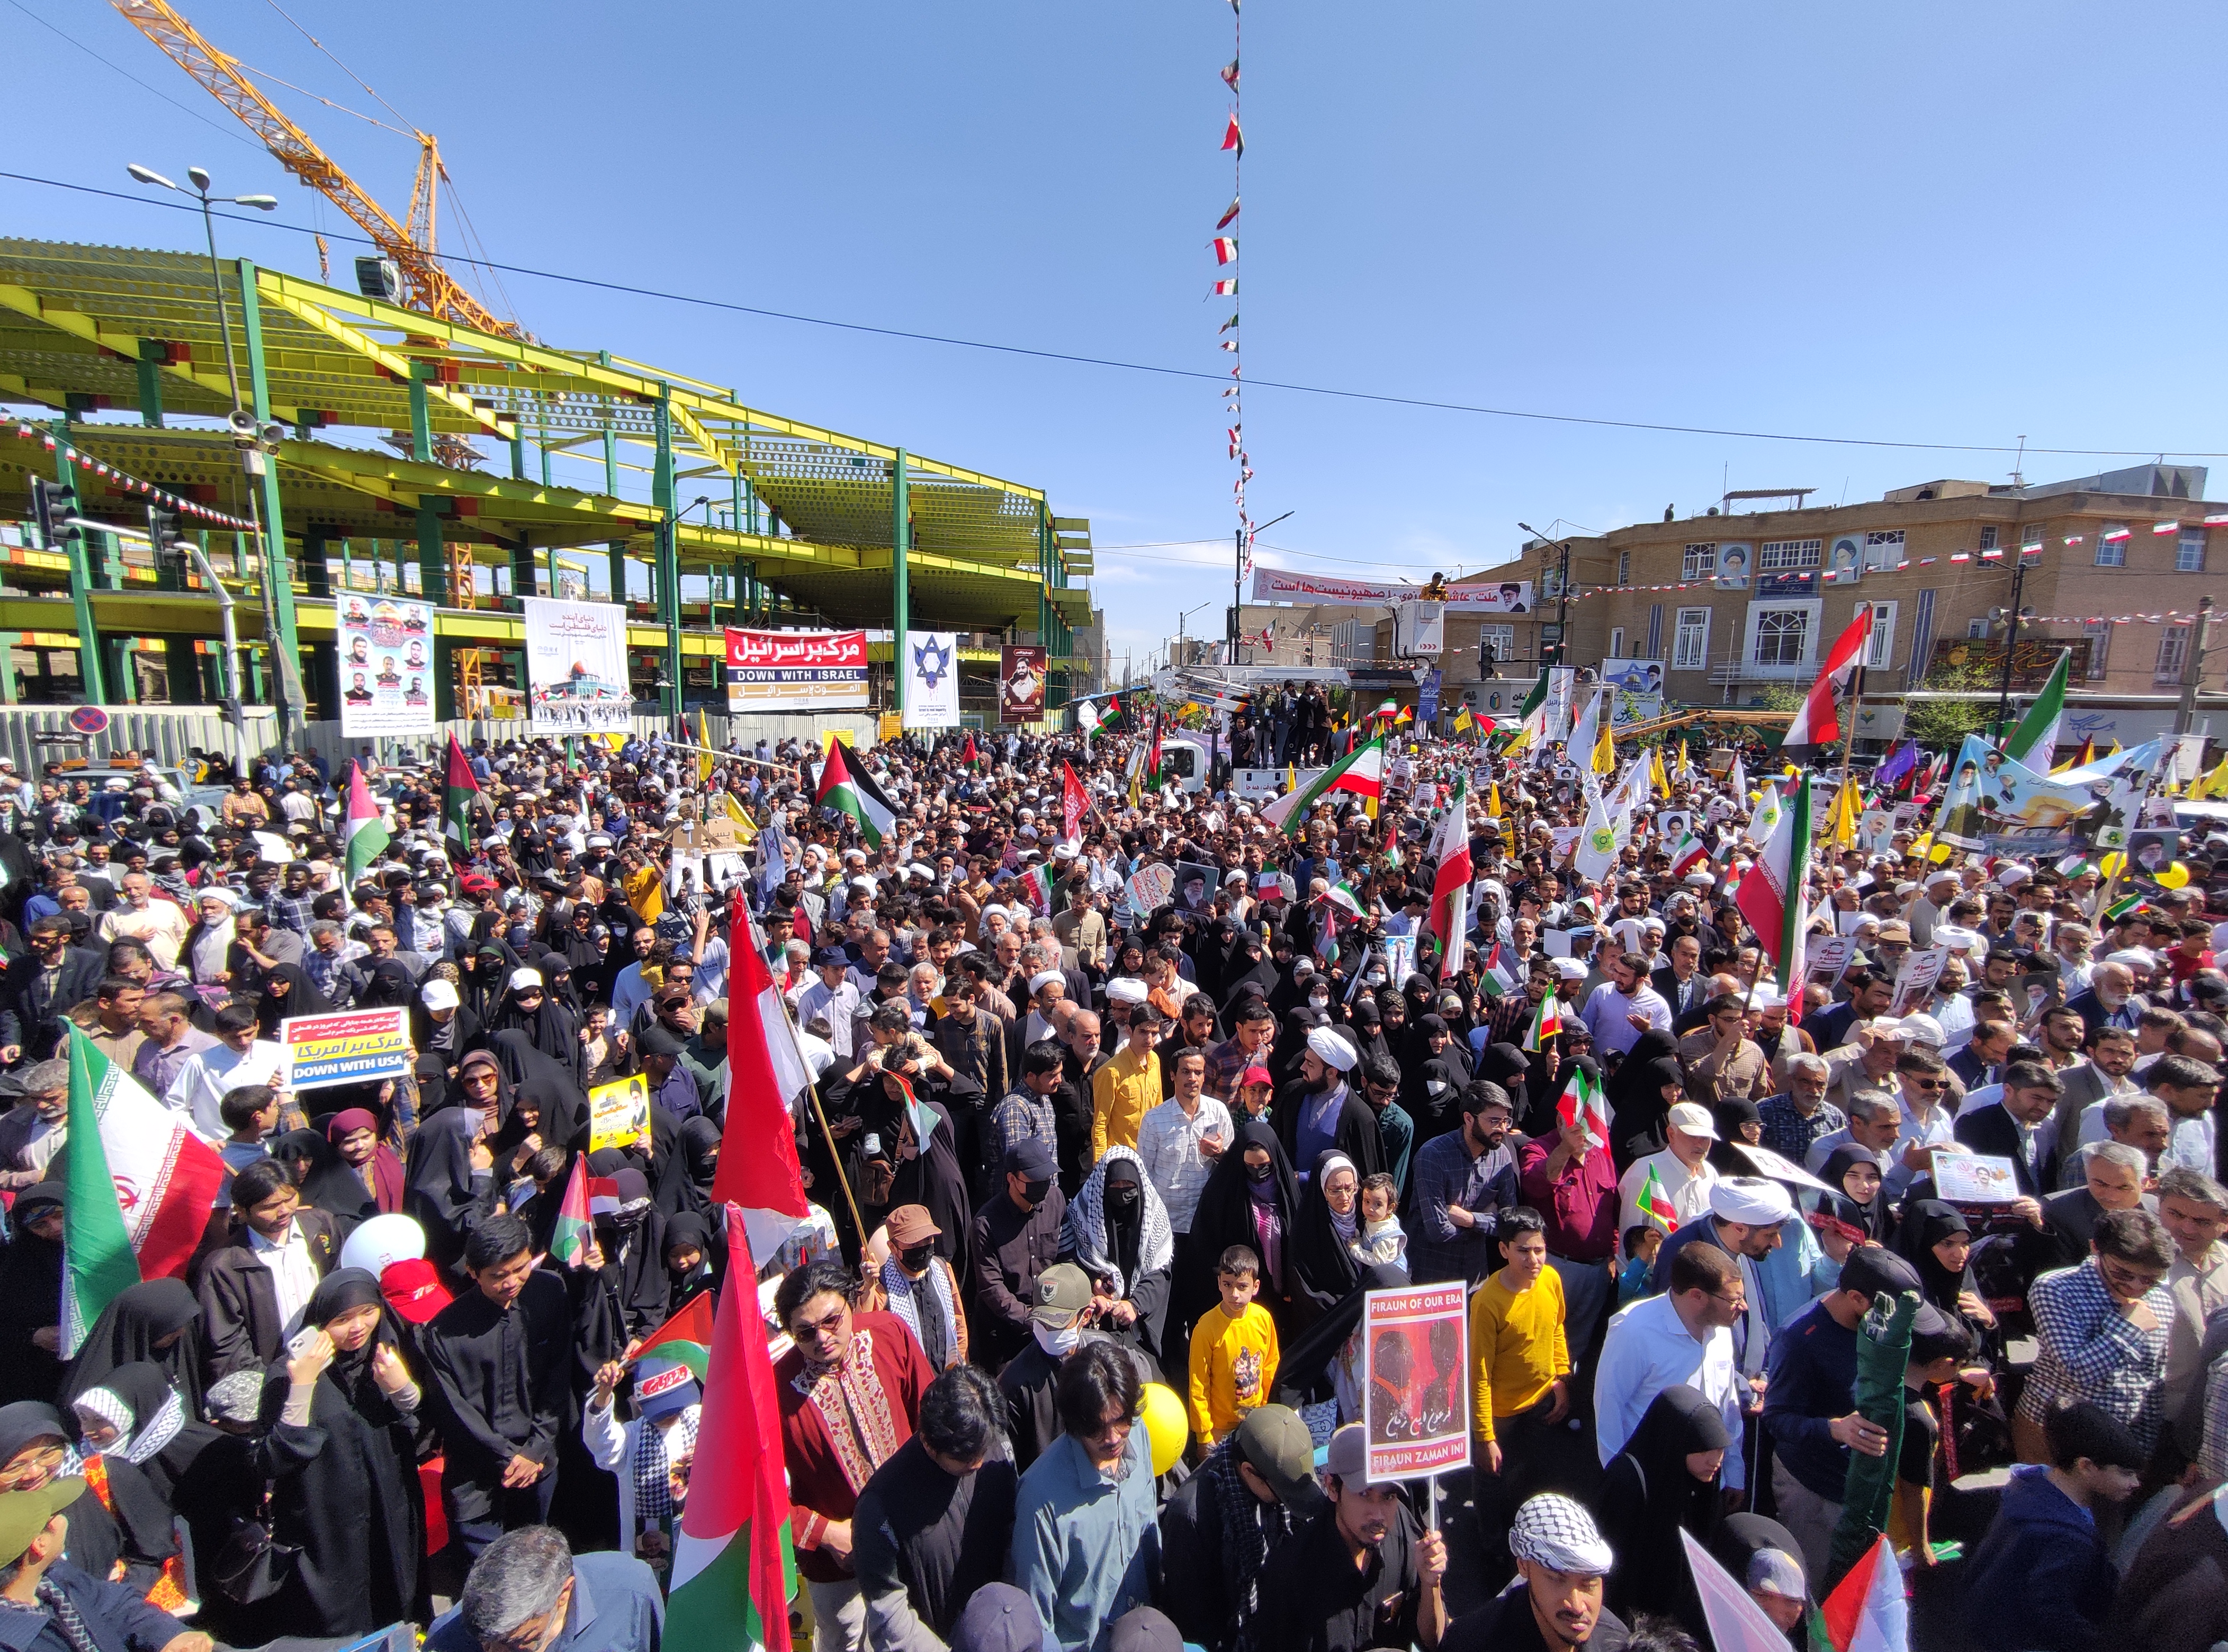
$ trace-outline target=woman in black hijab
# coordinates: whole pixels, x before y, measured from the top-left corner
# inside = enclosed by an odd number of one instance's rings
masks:
[[[1869,1149],[1852,1142],[1834,1149],[1818,1172],[1820,1179],[1840,1191],[1843,1204],[1829,1213],[1862,1226],[1866,1240],[1885,1244],[1891,1236],[1892,1218],[1877,1156]]]
[[[1406,998],[1389,986],[1378,991],[1376,996],[1383,1039],[1397,1061],[1404,1060],[1406,1053],[1410,1020]]]
[[[584,903],[574,907],[564,929],[553,940],[554,949],[563,955],[571,970],[573,989],[582,1004],[609,1001],[611,983],[616,973],[607,964],[607,937],[599,938],[595,910]]]
[[[1718,1408],[1698,1391],[1683,1384],[1667,1387],[1652,1400],[1626,1445],[1610,1461],[1591,1505],[1602,1535],[1617,1554],[1617,1563],[1608,1581],[1607,1599],[1611,1610],[1628,1622],[1639,1611],[1672,1615],[1697,1636],[1707,1632],[1680,1534],[1684,1530],[1706,1546],[1714,1534],[1721,1507],[1718,1482],[1725,1450],[1733,1442]]]
[[[1381,1015],[1373,998],[1366,993],[1357,994],[1350,1012],[1350,1026],[1360,1053],[1360,1069],[1366,1071],[1371,1062],[1377,1059],[1394,1060],[1392,1049],[1384,1036]]]
[[[1373,1290],[1405,1288],[1412,1283],[1405,1270],[1388,1265],[1373,1265],[1360,1271],[1352,1289],[1299,1338],[1287,1345],[1279,1363],[1273,1400],[1304,1412],[1328,1405],[1336,1407],[1331,1425],[1361,1420],[1359,1329],[1367,1294]]]
[[[1225,1022],[1232,1022],[1231,1011],[1241,996],[1254,996],[1267,999],[1279,982],[1279,970],[1268,958],[1266,947],[1258,932],[1248,927],[1239,930],[1230,954],[1220,1005]]]
[[[1068,1206],[1063,1229],[1062,1252],[1092,1278],[1094,1289],[1130,1310],[1130,1320],[1103,1316],[1098,1329],[1143,1351],[1156,1362],[1162,1358],[1172,1289],[1174,1238],[1164,1206],[1145,1175],[1142,1162],[1133,1149],[1111,1145]]]
[[[256,1006],[259,1039],[273,1041],[278,1040],[280,1022],[286,1017],[328,1013],[332,1007],[297,964],[280,961],[263,971]]]
[[[654,1207],[646,1176],[616,1149],[607,1149],[590,1156],[587,1167],[592,1175],[611,1180],[618,1202],[615,1210],[596,1215],[594,1226],[604,1259],[603,1277],[621,1319],[620,1345],[653,1333],[667,1316],[669,1299],[664,1252],[665,1217]]]
[[[282,1633],[333,1637],[356,1636],[415,1614],[425,1525],[415,1460],[426,1386],[407,1363],[408,1342],[369,1271],[344,1267],[323,1279],[309,1301],[303,1323],[323,1331],[322,1341],[271,1370],[263,1393],[264,1436],[256,1446],[256,1469],[272,1482],[271,1527],[273,1540],[301,1551],[278,1593],[252,1609],[266,1638]]]
[[[1294,1287],[1299,1199],[1296,1176],[1275,1128],[1264,1121],[1248,1120],[1236,1125],[1236,1137],[1217,1162],[1200,1193],[1191,1228],[1193,1277],[1182,1283],[1178,1310],[1194,1319],[1216,1297],[1215,1267],[1225,1249],[1245,1245],[1263,1261],[1258,1299],[1277,1319],[1281,1335],[1290,1322],[1290,1297]]]
[[[570,960],[560,951],[544,950],[536,959],[535,966],[542,976],[550,1002],[571,1015],[577,1028],[584,1020],[585,1006],[579,997]]]
[[[522,967],[514,971],[488,1024],[494,1036],[514,1031],[522,1035],[528,1046],[564,1071],[575,1088],[584,1088],[585,1071],[583,1047],[579,1036],[579,1021],[572,1012],[553,998],[540,971]]]
[[[1709,1149],[1709,1162],[1723,1175],[1745,1176],[1757,1174],[1752,1162],[1738,1151],[1740,1147],[1762,1145],[1762,1121],[1757,1103],[1746,1098],[1718,1099],[1712,1107],[1719,1139]]]
[[[1357,1242],[1360,1231],[1360,1170],[1347,1155],[1330,1149],[1318,1155],[1310,1178],[1301,1194],[1293,1252],[1292,1322],[1296,1330],[1303,1330],[1348,1295],[1359,1274],[1360,1265],[1351,1245]]]
[[[973,1217],[965,1181],[953,1146],[953,1125],[943,1107],[932,1098],[917,1103],[918,1111],[901,1104],[887,1118],[888,1138],[896,1142],[891,1201],[893,1207],[912,1203],[925,1207],[941,1232],[934,1242],[936,1252],[950,1264],[957,1277],[967,1278],[967,1239]],[[916,1131],[925,1128],[928,1141],[921,1143]]]
[[[176,1532],[173,1497],[193,1456],[214,1432],[188,1419],[184,1401],[160,1367],[142,1361],[120,1366],[73,1397],[90,1491],[113,1519],[121,1533],[125,1583],[165,1611],[182,1610],[189,1598],[184,1558]],[[160,1460],[180,1445],[185,1450],[169,1463]],[[186,1440],[189,1427],[199,1437]]]
[[[355,1008],[391,1008],[408,1005],[415,1002],[414,985],[408,966],[397,958],[368,961],[361,965],[366,979],[355,997]]]
[[[715,1247],[709,1221],[701,1213],[685,1212],[666,1216],[663,1242],[669,1293],[669,1317],[682,1311],[696,1297],[710,1294],[716,1304],[725,1267],[725,1247]]]
[[[439,1267],[452,1271],[458,1266],[469,1233],[496,1208],[497,1191],[492,1172],[492,1153],[479,1141],[483,1116],[472,1105],[449,1108],[423,1121],[409,1143],[406,1165],[405,1213],[417,1220],[426,1235],[426,1256]]]
[[[536,1049],[525,1031],[515,1028],[495,1031],[486,1041],[486,1051],[496,1060],[500,1080],[498,1117],[506,1117],[516,1096],[530,1092],[540,1104],[538,1130],[545,1143],[586,1151],[590,1138],[587,1099],[573,1070]]]
[[[127,1288],[111,1301],[86,1338],[65,1375],[61,1400],[65,1406],[121,1367],[145,1361],[156,1365],[182,1399],[186,1416],[198,1420],[206,1382],[202,1356],[200,1304],[192,1290],[179,1278],[160,1277]]]
[[[0,1406],[0,1489],[10,1492],[41,1490],[56,1479],[80,1477],[86,1472],[71,1430],[54,1405],[25,1400]],[[113,1518],[97,1497],[80,1496],[71,1507],[63,1557],[93,1578],[106,1581],[123,1552],[123,1535]]]
[[[60,1181],[38,1183],[18,1194],[10,1214],[13,1237],[0,1256],[0,1400],[51,1400],[60,1390],[64,1367],[57,1354],[64,1260],[61,1242],[64,1189]],[[46,1345],[36,1340],[41,1331],[53,1332],[54,1340]]]
[[[1969,1264],[1973,1239],[1969,1220],[1952,1206],[1937,1199],[1916,1201],[1904,1212],[1897,1239],[1897,1247],[1919,1276],[1924,1299],[1962,1327],[1975,1344],[1995,1325],[1994,1318],[1980,1292]]]
[[[1665,1084],[1684,1085],[1683,1072],[1675,1057],[1675,1039],[1668,1032],[1652,1029],[1641,1034],[1605,1085],[1605,1098],[1610,1111],[1610,1138],[1614,1162],[1620,1171],[1635,1159],[1663,1149],[1668,1144],[1668,1115],[1672,1101],[1666,1098]]]
[[[682,1201],[680,1209],[702,1213],[713,1210],[714,1203],[714,1190],[723,1137],[721,1128],[707,1117],[698,1115],[682,1122],[679,1127],[676,1155],[681,1169]]]
[[[1476,1060],[1475,1078],[1498,1084],[1510,1098],[1512,1119],[1518,1129],[1527,1135],[1540,1134],[1555,1126],[1551,1108],[1546,1124],[1536,1127],[1531,1117],[1528,1080],[1530,1064],[1525,1052],[1512,1043],[1489,1044]]]

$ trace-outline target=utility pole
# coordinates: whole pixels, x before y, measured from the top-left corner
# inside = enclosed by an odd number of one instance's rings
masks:
[[[1999,611],[2006,625],[2005,653],[2000,679],[1999,701],[1995,714],[1996,740],[2000,743],[2007,737],[2007,723],[2016,643],[2023,613],[2021,604],[2025,576],[2030,567],[2026,547],[2022,547],[2016,556],[2009,608]]]
[[[2196,708],[2196,698],[2201,682],[2212,615],[2213,599],[2210,594],[2201,596],[2184,663],[2180,695],[2173,732],[2179,736],[2191,732]]]

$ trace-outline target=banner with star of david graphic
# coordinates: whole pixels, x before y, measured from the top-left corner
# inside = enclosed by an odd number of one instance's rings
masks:
[[[903,668],[906,673],[903,707],[903,726],[907,729],[952,727],[960,724],[957,633],[912,631],[905,636]]]

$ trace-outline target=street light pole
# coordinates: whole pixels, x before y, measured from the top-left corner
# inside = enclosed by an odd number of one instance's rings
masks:
[[[2189,733],[2195,716],[2196,699],[2201,682],[2213,607],[2213,599],[2210,594],[2201,596],[2184,664],[2180,696],[2173,732],[2178,736]]]
[[[1554,544],[1559,553],[1557,643],[1559,660],[1567,660],[1569,652],[1567,635],[1567,610],[1569,597],[1569,572],[1570,542],[1567,538],[1559,542],[1552,541],[1539,530],[1520,521],[1518,526],[1545,545]],[[1547,663],[1543,648],[1541,663],[1544,669]]]
[[[2004,611],[2007,629],[2005,653],[2000,676],[1999,701],[1995,714],[1996,740],[2000,744],[2008,736],[2006,727],[2017,638],[2021,620],[2026,617],[2021,604],[2025,576],[2030,566],[2026,547],[2021,548],[2016,559],[2009,607]]]

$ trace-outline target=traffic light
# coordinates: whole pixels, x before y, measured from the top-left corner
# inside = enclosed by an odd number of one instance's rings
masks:
[[[187,573],[190,559],[189,546],[182,531],[180,513],[151,504],[146,508],[154,566],[160,588],[182,591],[187,587]]]
[[[75,531],[80,508],[79,496],[73,482],[53,481],[34,476],[30,481],[35,516],[46,549],[61,548],[63,534]]]
[[[1496,676],[1498,661],[1497,650],[1491,640],[1482,637],[1480,647],[1480,675],[1482,678],[1489,679]]]

